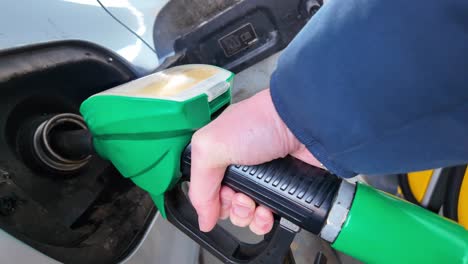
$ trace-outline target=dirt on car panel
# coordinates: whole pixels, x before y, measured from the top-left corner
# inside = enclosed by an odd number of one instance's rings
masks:
[[[172,8],[176,10],[183,10],[184,16],[176,16],[175,24],[180,28],[184,28],[198,25],[207,20],[231,6],[238,2],[242,0],[177,0],[172,0]]]

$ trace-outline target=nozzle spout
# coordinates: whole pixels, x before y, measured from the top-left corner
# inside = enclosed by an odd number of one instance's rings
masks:
[[[61,155],[67,158],[72,159],[81,159],[86,157],[90,155],[94,155],[95,151],[93,145],[93,141],[91,133],[86,129],[79,129],[75,130],[59,130],[52,134],[49,140],[50,140],[51,146]]]
[[[78,115],[70,113],[63,113],[61,114],[51,115],[47,117],[38,117],[37,120],[32,120],[22,133],[25,136],[21,140],[25,143],[18,149],[27,163],[33,167],[45,171],[49,171],[61,174],[68,174],[77,171],[86,165],[94,154],[93,141],[92,136],[87,127],[82,117]]]

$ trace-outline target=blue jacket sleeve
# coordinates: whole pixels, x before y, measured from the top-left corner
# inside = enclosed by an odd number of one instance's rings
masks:
[[[329,170],[344,178],[360,173],[369,174],[399,173],[468,163],[468,0],[391,0],[329,0],[282,53],[270,83],[273,102],[280,116],[295,135]]]

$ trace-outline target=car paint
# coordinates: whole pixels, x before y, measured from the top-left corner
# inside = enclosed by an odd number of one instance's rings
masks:
[[[0,19],[0,50],[14,48],[34,44],[63,40],[81,40],[94,43],[110,50],[121,56],[133,66],[135,72],[141,77],[155,70],[159,63],[156,52],[137,35],[126,27],[107,12],[97,0],[46,0],[42,1],[32,0],[23,0],[21,1],[0,1],[0,8],[1,14]]]
[[[2,263],[13,263],[24,264],[28,263],[43,264],[53,264],[60,263],[37,251],[20,241],[15,238],[1,229],[0,230],[0,251]]]
[[[162,9],[170,0],[159,0],[155,1],[141,0],[98,0],[107,11],[117,20],[124,25],[135,34],[141,38],[151,49],[155,50],[155,46],[153,36],[153,29],[157,16]]]

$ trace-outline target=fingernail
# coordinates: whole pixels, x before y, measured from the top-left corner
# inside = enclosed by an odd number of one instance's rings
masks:
[[[251,208],[246,207],[238,205],[235,205],[233,209],[234,214],[239,217],[241,218],[245,218],[249,217],[250,213],[252,212]]]
[[[204,232],[208,232],[209,231],[208,228],[208,224],[204,217],[200,217],[198,218],[199,226],[200,231]]]

